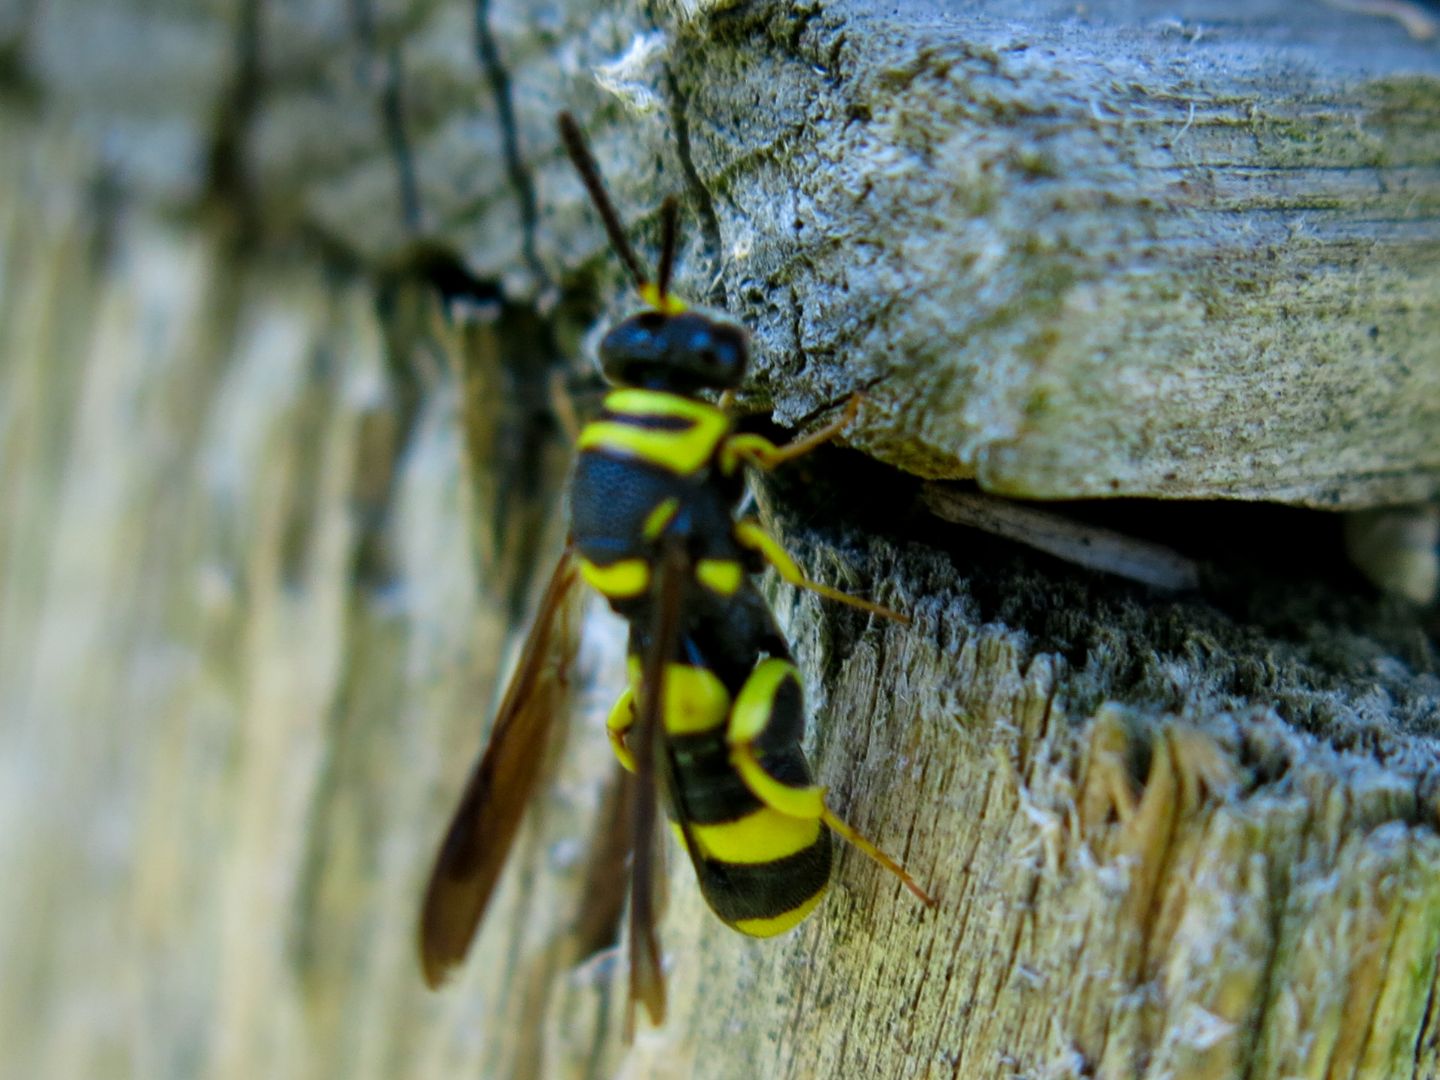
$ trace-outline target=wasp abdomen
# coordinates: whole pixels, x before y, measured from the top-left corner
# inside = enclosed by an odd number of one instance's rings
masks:
[[[833,855],[831,837],[823,821],[823,792],[814,783],[800,743],[804,722],[804,704],[798,674],[789,658],[772,656],[754,661],[742,672],[726,663],[713,664],[704,641],[687,635],[679,650],[689,661],[666,664],[661,719],[673,801],[669,809],[680,841],[690,846],[702,893],[711,909],[731,927],[753,936],[772,936],[794,927],[818,904],[828,884]],[[624,738],[634,721],[634,695],[638,693],[642,664],[632,651],[632,688],[611,716],[610,729],[622,762],[634,768]],[[752,643],[751,658],[759,654],[759,638]],[[720,673],[727,670],[734,682],[727,686]],[[735,626],[755,624],[738,617]]]

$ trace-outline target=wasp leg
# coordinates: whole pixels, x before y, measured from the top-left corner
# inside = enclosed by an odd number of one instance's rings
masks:
[[[854,847],[900,879],[901,883],[926,906],[935,907],[938,901],[926,892],[899,863],[831,811],[827,805],[822,815],[823,823]]]
[[[877,603],[857,597],[808,578],[787,551],[753,519],[743,519],[735,524],[734,537],[740,545],[757,553],[774,568],[783,580],[826,597],[892,620],[908,624],[910,620],[908,616]]]
[[[918,898],[929,907],[936,903],[899,864],[827,807],[824,787],[809,783],[799,786],[782,781],[765,767],[762,757],[775,754],[774,744],[797,745],[803,718],[799,714],[799,675],[792,663],[774,657],[759,662],[737,696],[727,730],[731,761],[747,787],[767,807],[787,817],[819,821],[898,878]],[[787,710],[782,702],[788,701],[793,707]]]
[[[779,446],[760,435],[749,433],[730,435],[720,449],[720,464],[723,472],[730,473],[742,462],[766,471],[802,456],[836,437],[854,420],[858,413],[862,395],[855,393],[850,398],[845,410],[839,418],[804,437]]]
[[[630,773],[636,773],[636,761],[628,746],[626,738],[636,719],[633,688],[627,687],[611,710],[606,722],[607,732],[613,752],[623,768]]]

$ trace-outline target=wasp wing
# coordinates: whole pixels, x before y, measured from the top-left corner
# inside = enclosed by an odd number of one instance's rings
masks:
[[[565,710],[569,665],[577,648],[579,577],[572,548],[566,547],[551,578],[498,711],[488,743],[470,775],[463,795],[435,858],[420,914],[419,949],[423,975],[430,988],[437,988],[467,953],[539,778],[556,715]]]
[[[579,895],[582,899],[572,924],[577,956],[585,958],[613,948],[621,936],[621,928],[628,900],[625,868],[631,837],[627,826],[634,819],[635,777],[627,771],[617,768],[597,810],[589,839],[585,873]]]
[[[657,899],[657,785],[664,784],[668,795],[673,793],[672,770],[662,734],[666,666],[675,656],[680,634],[684,585],[689,573],[689,560],[674,542],[665,545],[656,563],[652,616],[645,643],[632,750],[636,765],[635,801],[633,806],[631,848],[632,871],[628,949],[630,966],[630,981],[625,1030],[627,1042],[633,1038],[635,1005],[643,1003],[653,1025],[664,1021],[666,1000],[662,961],[656,928],[659,906]]]

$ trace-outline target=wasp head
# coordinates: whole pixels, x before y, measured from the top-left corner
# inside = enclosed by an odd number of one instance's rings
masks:
[[[598,348],[603,373],[609,381],[623,385],[688,394],[704,389],[723,390],[740,386],[748,361],[747,335],[741,326],[692,311],[671,312],[660,308],[643,311],[623,320],[606,333]]]

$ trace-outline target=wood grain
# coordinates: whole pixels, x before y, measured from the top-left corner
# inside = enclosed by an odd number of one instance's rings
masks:
[[[1440,311],[1440,51],[1392,20],[1327,6],[1209,0],[1180,17],[1169,4],[873,4],[851,0],[805,9],[770,3],[661,5],[650,22],[626,5],[426,4],[238,5],[228,22],[207,8],[170,21],[135,6],[58,0],[39,8],[15,46],[21,70],[87,130],[104,134],[109,166],[129,190],[171,201],[192,198],[217,179],[246,201],[261,228],[308,235],[368,267],[409,266],[419,250],[442,250],[513,297],[545,297],[603,254],[604,239],[556,142],[554,114],[567,107],[585,120],[623,206],[643,226],[666,193],[684,194],[692,227],[679,281],[696,297],[720,300],[757,332],[755,402],[789,423],[863,385],[873,400],[855,440],[874,456],[922,476],[973,477],[994,493],[1033,498],[1140,496],[1269,500],[1336,509],[1426,502],[1440,477]],[[127,46],[149,40],[143,72],[125,61]],[[607,299],[620,303],[624,278],[606,265]]]
[[[1435,959],[1440,946],[1435,611],[1372,595],[1345,566],[1339,525],[1322,515],[1168,508],[1201,571],[1196,591],[1165,596],[930,517],[906,468],[1038,495],[1112,492],[1275,499],[1349,507],[1432,497],[1436,472],[1435,52],[1391,22],[1328,8],[1206,5],[1177,25],[1159,5],[909,7],[887,16],[845,2],[805,11],[765,4],[659,6],[656,47],[628,8],[483,4],[491,55],[461,5],[93,5],[57,0],[0,16],[0,583],[0,1074],[53,1077],[1430,1077],[1440,1071]],[[424,992],[412,946],[422,878],[489,716],[532,595],[558,545],[566,440],[550,406],[556,382],[584,391],[582,339],[595,314],[619,306],[619,277],[549,134],[559,103],[583,113],[623,204],[647,208],[680,185],[693,215],[681,280],[756,327],[754,393],[784,422],[867,384],[855,450],[818,453],[759,491],[762,512],[815,577],[912,612],[904,628],[774,587],[808,685],[814,768],[847,818],[903,860],[942,901],[932,913],[850,851],[818,916],[774,943],[741,939],[709,917],[682,860],[673,860],[664,936],[672,983],[670,1023],[622,1046],[624,967],[592,892],[617,800],[601,719],[618,687],[622,638],[603,611],[586,619],[580,703],[470,961],[442,995]]]

